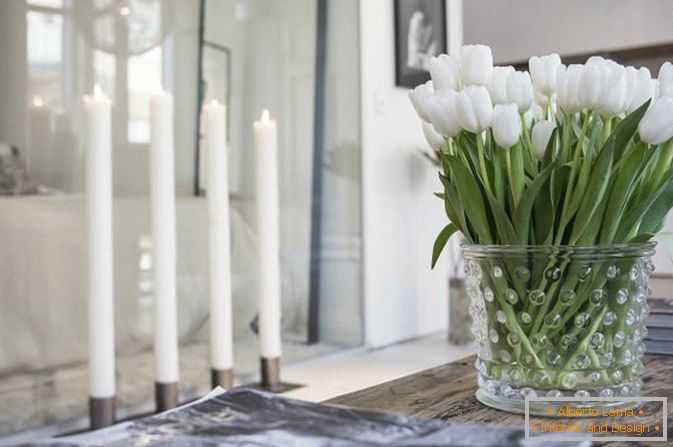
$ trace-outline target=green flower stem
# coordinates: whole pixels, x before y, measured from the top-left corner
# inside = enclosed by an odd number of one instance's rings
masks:
[[[525,170],[532,175],[537,175],[538,171],[537,162],[533,155],[531,151],[532,147],[532,141],[530,133],[530,129],[525,124],[524,114],[520,114],[520,117],[522,129],[522,133],[521,140],[526,148],[529,148],[529,150],[522,150],[522,158],[524,162]],[[518,145],[521,143],[517,143],[517,147]]]
[[[615,118],[607,118],[601,131],[601,147],[603,146],[611,134],[612,130],[612,126],[614,119]]]
[[[602,322],[602,318],[609,308],[607,306],[603,306],[601,311],[599,313],[599,317],[594,320],[588,332],[579,344],[577,348],[573,352],[567,359],[566,363],[560,370],[566,370],[572,369],[576,356],[587,351],[588,345],[592,336],[598,329]]]
[[[562,125],[563,132],[562,139],[562,145],[559,152],[559,160],[561,164],[567,163],[571,158],[569,153],[571,149],[571,133],[573,121],[572,117],[569,115],[564,113],[564,119]]]
[[[512,175],[512,170],[511,151],[514,148],[510,148],[505,150],[506,163],[506,167],[508,179],[510,185],[510,189],[513,207],[516,208],[518,201],[517,193],[515,189],[515,181]]]
[[[506,326],[510,330],[518,335],[523,346],[532,356],[535,364],[538,368],[545,369],[545,364],[541,361],[537,351],[532,345],[527,335],[518,323],[516,316],[511,306],[502,302],[502,299],[497,299],[502,306],[507,318]]]
[[[544,369],[545,365],[540,359],[536,350],[532,345],[527,334],[521,327],[518,322],[513,306],[503,299],[504,293],[507,289],[506,280],[492,280],[490,282],[494,289],[494,295],[506,316],[505,326],[519,337],[520,342],[527,352],[531,354],[537,367]],[[491,263],[489,263],[489,271],[491,271],[492,267]],[[502,337],[506,339],[506,334]],[[518,359],[521,365],[521,359]],[[490,278],[490,274],[486,275]]]
[[[665,175],[669,172],[673,158],[673,140],[672,140],[664,144],[659,161],[656,165],[655,169],[653,173],[651,183],[652,187],[651,190],[655,190],[657,188],[662,185]]]
[[[547,120],[553,120],[554,118],[553,104],[552,97],[553,96],[551,93],[546,95],[547,97],[547,103],[545,109],[545,116]]]
[[[484,154],[484,146],[483,141],[480,134],[476,135],[479,162],[481,174],[483,178],[483,182],[488,192],[492,192],[490,185],[490,182],[486,168]]]
[[[442,150],[443,153],[447,153],[450,155],[455,155],[454,153],[453,142],[452,138],[444,137],[445,144]]]
[[[576,147],[566,189],[560,222],[565,222],[565,215],[568,208],[574,187],[575,177],[580,155],[582,152],[582,146],[590,120],[592,115],[588,114],[582,126]],[[560,245],[565,231],[565,225],[561,228],[559,228],[555,242],[556,245]]]
[[[592,350],[589,350],[589,355],[591,359],[592,363],[601,376],[602,383],[609,383],[610,379],[607,373],[606,369],[601,366],[600,361],[597,354]]]
[[[495,196],[498,203],[505,209],[506,207],[506,201],[505,197],[506,193],[505,188],[505,179],[503,178],[503,174],[501,164],[501,151],[497,151],[493,154],[494,176],[494,182]],[[506,149],[505,152],[509,152]]]
[[[590,296],[590,292],[603,285],[605,280],[599,278],[604,278],[604,268],[603,271],[598,271],[593,280],[583,284],[576,293],[575,303],[565,310],[565,314],[563,314],[558,329],[553,330],[552,333],[557,333],[566,326],[568,322],[587,302]]]
[[[532,328],[533,333],[537,332],[543,324],[545,316],[552,301],[557,305],[560,304],[560,292],[565,288],[558,288],[562,282],[561,280],[565,275],[567,280],[563,281],[563,285],[567,285],[567,283],[571,283],[573,291],[577,280],[576,273],[572,272],[578,268],[572,264],[566,274],[566,269],[572,260],[566,256],[561,263],[559,267],[559,280],[552,282],[549,288],[547,289],[548,280],[544,275],[541,281],[538,289],[544,291],[546,299],[538,312]],[[550,256],[549,262],[545,270],[555,267],[556,262],[556,256]]]
[[[560,294],[565,290],[575,290],[576,285],[578,280],[577,275],[577,265],[571,265],[564,281],[563,282],[563,287],[559,287],[562,281],[556,281],[549,290],[546,292],[547,298],[536,319],[533,328],[534,331],[542,330],[545,334],[547,330],[547,326],[544,322],[544,316],[547,312],[550,304],[553,300],[554,304],[551,313],[560,313],[562,307],[566,307],[560,300]],[[564,270],[570,261],[568,258],[560,268],[562,276]],[[555,295],[557,299],[552,299]]]

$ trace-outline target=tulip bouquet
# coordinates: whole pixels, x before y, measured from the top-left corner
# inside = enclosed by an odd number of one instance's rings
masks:
[[[647,242],[661,229],[666,214],[673,206],[673,65],[667,61],[653,80],[647,68],[626,67],[601,57],[590,57],[585,64],[564,65],[557,54],[529,58],[529,72],[519,72],[510,66],[494,67],[490,47],[468,44],[459,55],[441,55],[430,60],[431,80],[410,92],[410,99],[421,120],[425,137],[438,156],[443,192],[435,194],[443,201],[449,223],[441,230],[433,249],[433,267],[452,233],[459,232],[465,237],[469,294],[473,297],[473,310],[482,347],[478,365],[487,396],[516,394],[516,385],[534,384],[523,388],[522,394],[544,391],[554,395],[579,388],[578,395],[629,395],[637,392],[646,307],[647,285],[653,244]]]

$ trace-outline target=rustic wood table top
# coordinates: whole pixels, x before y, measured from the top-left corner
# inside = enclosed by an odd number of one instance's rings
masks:
[[[491,409],[476,400],[477,379],[474,365],[475,355],[382,384],[334,398],[329,403],[380,411],[394,412],[461,423],[477,423],[524,428],[524,416]],[[642,377],[644,383],[643,394],[647,396],[668,398],[668,418],[670,422],[673,411],[673,356],[653,355],[647,354],[644,359],[645,371]],[[626,446],[643,446],[662,447],[666,445],[673,445],[673,430],[668,423],[668,442],[593,442],[597,446],[621,447]],[[531,420],[547,422],[569,422],[561,418],[541,418],[533,416]],[[644,423],[649,423],[653,426],[662,422],[653,416],[652,420],[640,419]]]

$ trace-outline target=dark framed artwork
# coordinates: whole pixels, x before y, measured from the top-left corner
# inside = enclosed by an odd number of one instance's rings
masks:
[[[397,86],[412,88],[430,79],[427,63],[431,57],[446,52],[447,45],[446,14],[446,7],[445,0],[394,0],[395,38],[395,73]]]

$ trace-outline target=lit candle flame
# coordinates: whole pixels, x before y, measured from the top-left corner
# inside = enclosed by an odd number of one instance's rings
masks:
[[[213,107],[217,107],[219,105],[219,101],[216,99],[212,99],[210,102],[211,106]]]
[[[102,89],[98,83],[97,82],[94,86],[93,93],[94,98],[99,99],[103,97]]]
[[[39,96],[34,96],[32,100],[32,103],[34,107],[42,107],[44,106],[44,102],[42,98]]]
[[[267,125],[270,123],[270,115],[268,109],[264,109],[262,113],[261,120],[260,120],[262,124]]]

